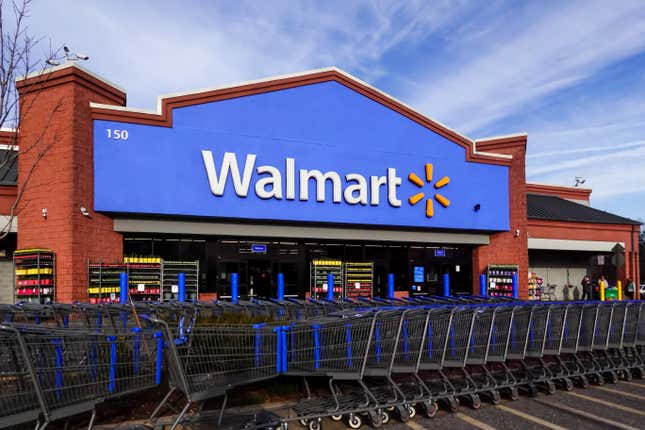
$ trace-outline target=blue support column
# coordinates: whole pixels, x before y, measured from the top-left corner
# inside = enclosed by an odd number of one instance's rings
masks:
[[[330,273],[327,276],[327,286],[328,284],[327,291],[327,299],[333,301],[334,299],[334,275]]]
[[[390,273],[389,275],[388,273],[388,285],[387,298],[390,299],[394,299],[395,283],[394,278],[394,274]]]
[[[519,299],[519,291],[518,278],[517,273],[514,273],[512,276],[512,284],[513,298],[515,299]]]
[[[238,280],[238,273],[232,273],[231,276],[231,302],[234,304],[238,304],[239,297]]]
[[[282,301],[284,300],[284,289],[285,291],[284,284],[284,274],[282,273],[278,273],[277,276],[277,300]]]
[[[120,303],[125,305],[128,301],[128,276],[126,272],[121,272],[120,275]]]
[[[181,302],[185,302],[186,298],[186,280],[185,273],[181,272],[178,275],[178,301]]]
[[[445,273],[443,276],[443,296],[448,297],[450,296],[450,278],[448,273]]]
[[[484,274],[480,274],[479,280],[480,286],[480,295],[484,297],[488,296],[487,295],[487,282],[486,275]]]

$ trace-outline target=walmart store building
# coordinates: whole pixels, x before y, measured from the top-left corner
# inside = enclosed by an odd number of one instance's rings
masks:
[[[505,294],[507,277],[518,274],[520,297],[534,296],[535,282],[557,285],[556,294],[563,295],[567,283],[579,285],[581,274],[608,274],[611,282],[638,277],[637,222],[590,208],[588,190],[525,183],[526,134],[473,140],[440,124],[352,76],[333,68],[160,98],[156,112],[127,108],[125,91],[72,62],[17,81],[23,112],[20,133],[5,130],[0,136],[6,144],[18,138],[18,165],[6,166],[4,174],[18,177],[0,186],[4,214],[22,178],[30,178],[17,208],[17,231],[4,240],[8,265],[13,249],[50,250],[54,260],[50,298],[59,301],[88,300],[88,286],[102,276],[103,288],[111,285],[113,272],[125,268],[134,276],[163,262],[193,262],[201,299],[229,296],[232,275],[237,272],[241,295],[275,296],[277,273],[284,274],[287,295],[317,294],[327,288],[326,273],[334,273],[339,295],[384,295],[389,273],[394,275],[397,294],[435,294],[441,292],[444,275],[448,275],[452,294],[480,292],[480,274],[486,274],[490,293]],[[140,300],[171,296],[160,279],[156,290],[142,280],[130,287]],[[163,273],[174,294],[174,272]],[[20,274],[18,281],[40,280]]]

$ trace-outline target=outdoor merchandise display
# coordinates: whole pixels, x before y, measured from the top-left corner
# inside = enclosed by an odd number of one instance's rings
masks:
[[[517,277],[519,271],[519,267],[515,265],[489,265],[487,273],[488,284],[488,295],[492,297],[513,297],[513,276]]]
[[[373,262],[344,262],[345,287],[344,291],[347,298],[362,297],[372,298],[373,294],[373,290],[374,266]]]
[[[46,303],[54,301],[55,297],[55,256],[54,252],[48,249],[23,249],[14,251],[15,291],[15,295],[16,301],[24,301],[38,303]]]
[[[322,298],[326,298],[328,294],[328,288],[333,288],[335,298],[343,298],[343,266],[342,261],[329,259],[316,259],[311,261],[310,266],[310,296],[315,299]],[[333,275],[333,286],[328,285],[329,275]]]
[[[119,302],[121,275],[123,273],[127,274],[128,292],[133,301],[159,301],[177,299],[178,289],[178,277],[180,273],[184,275],[187,298],[197,300],[199,291],[199,261],[167,261],[157,257],[137,257],[132,256],[123,258],[123,263],[96,263],[88,262],[88,301],[92,304]]]
[[[534,271],[529,274],[528,285],[528,300],[541,300],[542,294],[543,282],[543,278],[538,277]]]

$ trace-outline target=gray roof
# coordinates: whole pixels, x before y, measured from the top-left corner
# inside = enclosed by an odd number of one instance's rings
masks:
[[[527,193],[527,211],[529,219],[577,222],[612,224],[622,224],[639,225],[643,223],[623,217],[555,196],[538,194],[533,194]]]

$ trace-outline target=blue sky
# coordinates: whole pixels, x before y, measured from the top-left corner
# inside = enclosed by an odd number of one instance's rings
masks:
[[[41,48],[65,44],[92,57],[83,65],[128,90],[128,106],[154,109],[158,95],[335,65],[401,100],[425,114],[473,138],[528,131],[527,179],[536,182],[573,185],[575,175],[587,178],[584,186],[593,188],[592,206],[633,218],[645,220],[645,1],[546,1],[542,2],[490,1],[483,8],[478,1],[258,1],[55,1],[35,0],[30,23],[32,32],[45,38]]]

